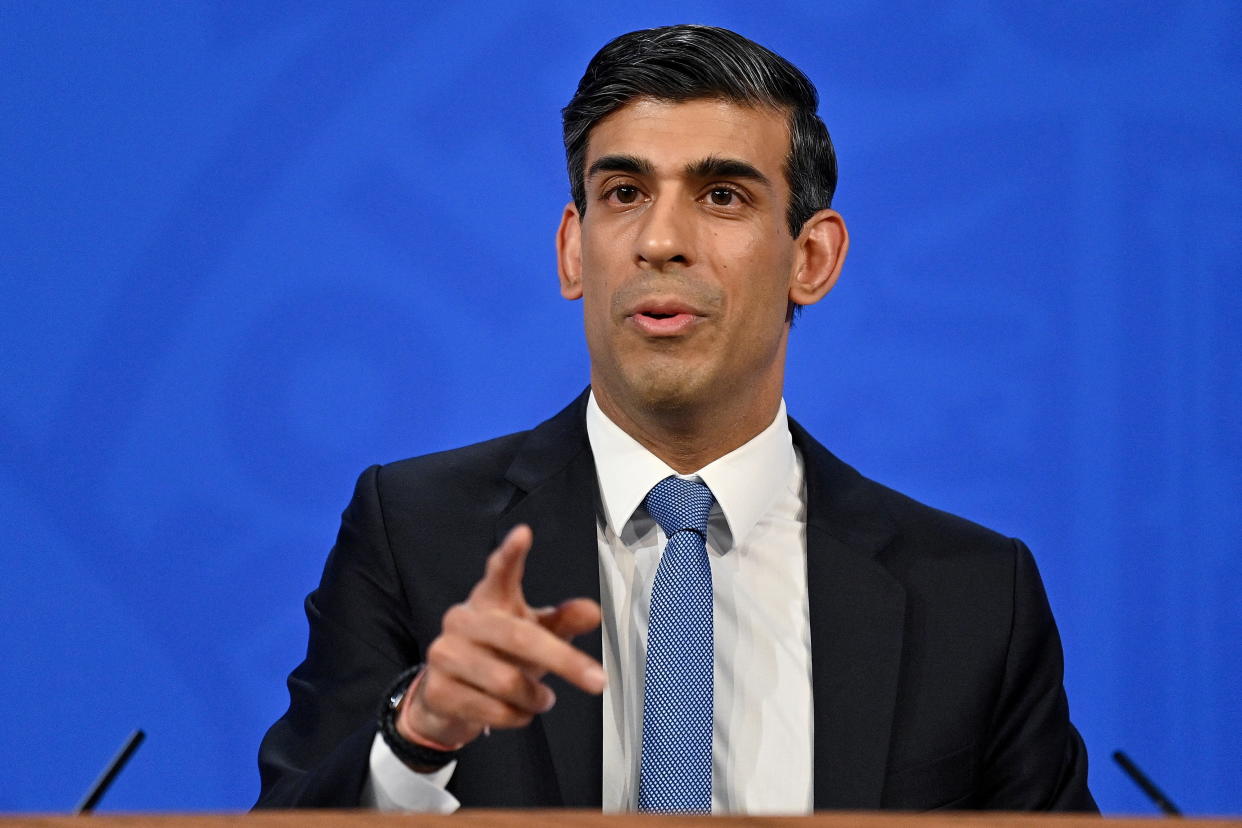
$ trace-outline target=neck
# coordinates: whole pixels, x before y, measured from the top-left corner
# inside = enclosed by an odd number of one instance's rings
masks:
[[[710,406],[679,405],[667,407],[644,407],[619,405],[615,397],[598,385],[592,388],[601,410],[619,427],[678,473],[691,474],[748,442],[770,425],[775,417],[780,405],[780,383],[763,393],[748,395],[735,395],[735,399],[713,401]]]

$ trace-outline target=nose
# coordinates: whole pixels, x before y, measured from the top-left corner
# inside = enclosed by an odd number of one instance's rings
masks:
[[[691,206],[682,204],[678,198],[666,196],[655,200],[646,210],[635,237],[635,261],[641,268],[661,271],[674,264],[686,267],[693,263],[694,235],[695,231]]]

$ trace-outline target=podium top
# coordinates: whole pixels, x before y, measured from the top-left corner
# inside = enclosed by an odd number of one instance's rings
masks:
[[[825,812],[808,816],[694,816],[646,814],[605,814],[594,811],[570,810],[499,810],[467,809],[451,815],[384,814],[368,811],[266,811],[253,813],[161,815],[151,814],[75,816],[0,816],[0,828],[11,826],[42,826],[46,828],[82,828],[92,824],[114,828],[220,828],[237,824],[259,828],[410,828],[414,825],[435,828],[481,828],[485,826],[505,826],[509,828],[617,828],[631,824],[645,828],[677,828],[710,824],[721,828],[769,826],[775,828],[879,828],[908,825],[912,828],[947,828],[960,825],[997,826],[1004,828],[1032,828],[1045,825],[1060,828],[1152,828],[1157,817],[1105,817],[1068,814],[1035,814],[952,812],[923,814],[868,812]],[[1242,825],[1242,819],[1179,819],[1179,823],[1208,828]]]

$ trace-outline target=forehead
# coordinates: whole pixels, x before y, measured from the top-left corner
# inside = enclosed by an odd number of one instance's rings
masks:
[[[589,169],[594,160],[605,155],[622,154],[646,159],[658,172],[680,170],[686,165],[711,157],[741,160],[754,166],[775,182],[783,179],[782,172],[790,141],[787,115],[784,111],[766,106],[745,106],[722,100],[710,99],[676,102],[640,97],[611,113],[594,126],[589,135],[585,168]]]

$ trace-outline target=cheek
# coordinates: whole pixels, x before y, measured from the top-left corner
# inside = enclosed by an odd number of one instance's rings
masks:
[[[792,256],[783,250],[773,250],[770,242],[765,244],[763,240],[757,240],[742,249],[736,251],[734,256],[722,262],[721,273],[728,283],[734,285],[733,293],[741,300],[739,304],[756,324],[765,324],[770,310],[774,310],[783,320],[789,295],[789,278],[793,261]]]
[[[592,317],[605,315],[610,302],[612,293],[608,281],[598,268],[584,262],[583,278],[582,282],[584,310],[587,315]]]
[[[609,348],[608,342],[613,327],[611,307],[612,303],[611,293],[602,279],[584,279],[583,288],[582,306],[584,326],[587,339],[593,348]]]

